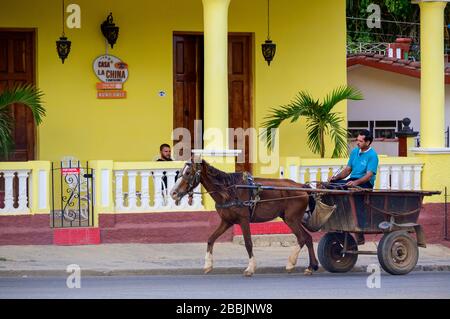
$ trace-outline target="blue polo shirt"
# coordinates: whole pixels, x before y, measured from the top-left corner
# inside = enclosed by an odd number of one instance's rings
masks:
[[[364,152],[361,152],[359,148],[355,147],[351,152],[349,160],[347,164],[352,169],[351,173],[350,178],[354,178],[358,179],[366,175],[367,172],[369,171],[373,172],[373,176],[371,177],[370,182],[374,187],[377,170],[378,164],[378,156],[376,152],[371,148]]]

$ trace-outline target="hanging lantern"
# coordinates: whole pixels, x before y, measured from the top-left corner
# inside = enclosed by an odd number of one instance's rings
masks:
[[[67,57],[70,51],[71,45],[71,41],[68,40],[63,34],[56,42],[57,50],[59,58],[61,59],[63,64],[64,64],[64,61]]]
[[[113,22],[113,18],[112,13],[110,13],[107,18],[101,25],[101,29],[102,33],[107,40],[111,47],[112,49],[118,38],[119,29]]]
[[[270,36],[270,0],[268,0],[268,20],[267,18],[268,24],[268,31],[267,38],[263,44],[262,45],[262,53],[269,66],[275,55],[276,49],[276,44],[271,41]]]
[[[62,36],[56,42],[56,46],[58,55],[64,65],[64,60],[67,58],[70,51],[71,45],[71,43],[65,35],[64,30],[64,0],[62,2]]]
[[[272,61],[276,51],[276,44],[272,43],[272,41],[268,39],[267,39],[263,45],[262,43],[262,52],[265,59],[267,61],[269,66],[270,66],[271,61]]]

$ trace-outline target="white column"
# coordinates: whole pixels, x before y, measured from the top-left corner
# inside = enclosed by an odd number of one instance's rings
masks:
[[[422,165],[415,165],[413,166],[414,182],[414,190],[420,190],[422,189],[421,184],[421,179]]]
[[[310,177],[309,179],[311,183],[311,187],[314,188],[316,188],[316,183],[312,182],[313,181],[317,181],[318,167],[310,167],[309,169]]]
[[[412,166],[408,165],[404,165],[406,166],[403,166],[402,181],[402,189],[405,190],[411,190],[412,188]]]
[[[193,197],[193,202],[191,208],[198,209],[199,209],[203,208],[202,201],[202,195],[200,194],[201,190],[201,185],[199,184],[196,188]]]
[[[175,180],[176,174],[177,176],[176,170],[166,170],[166,174],[168,183],[168,188],[167,186],[168,192],[167,200],[168,202],[168,206],[173,208],[174,207],[179,207],[177,206],[176,206],[174,201],[169,194],[175,184]]]
[[[292,181],[298,182],[298,167],[295,165],[290,165],[289,168],[289,179],[294,180]]]
[[[150,208],[149,184],[149,181],[150,171],[146,170],[147,171],[140,171],[141,181],[141,206],[140,208],[144,210],[149,210]]]
[[[128,210],[134,210],[137,208],[136,203],[136,179],[137,173],[135,170],[131,170],[127,172],[128,180]]]
[[[20,171],[18,172],[19,184],[18,205],[18,206],[17,210],[21,212],[26,212],[27,210],[28,199],[27,196],[27,180],[29,173],[28,171]]]
[[[390,169],[388,165],[380,165],[379,171],[380,177],[380,189],[390,189],[389,173]]]
[[[155,170],[153,171],[154,191],[154,204],[153,209],[157,209],[167,205],[164,203],[164,199],[162,193],[162,189],[163,181],[162,179],[163,175],[163,171],[161,170]]]
[[[13,203],[14,200],[13,195],[13,185],[14,171],[4,171],[5,187],[5,206],[3,210],[6,212],[10,212],[14,210]]]
[[[121,211],[125,210],[124,209],[123,190],[123,180],[124,172],[122,171],[115,171],[115,200],[116,210]]]
[[[44,170],[39,170],[38,177],[39,182],[37,183],[39,184],[38,207],[40,209],[46,209],[47,207],[48,195],[48,172]],[[28,182],[29,180],[30,189],[32,189],[32,182],[33,174],[29,177]],[[29,197],[31,197],[32,191],[29,191]],[[32,203],[31,198],[29,198],[29,203]]]
[[[395,190],[399,190],[400,188],[400,178],[401,166],[395,165],[394,164],[391,168],[391,189]]]
[[[332,171],[332,176],[335,176],[337,173],[341,168],[341,166],[333,166],[331,167]]]

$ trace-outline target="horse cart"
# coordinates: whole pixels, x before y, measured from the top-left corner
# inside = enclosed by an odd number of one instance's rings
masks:
[[[439,194],[441,192],[421,191],[373,190],[369,191],[362,190],[356,191],[345,190],[337,193],[326,193],[320,198],[324,204],[336,207],[334,211],[322,225],[321,230],[326,232],[318,244],[318,258],[324,268],[331,272],[346,272],[352,269],[356,262],[359,254],[366,254],[377,255],[381,266],[387,272],[394,275],[407,274],[415,268],[418,260],[418,247],[426,247],[424,232],[418,222],[424,196]],[[352,233],[375,234],[383,234],[378,244],[377,251],[359,251]],[[362,203],[362,211],[358,212],[358,201]]]
[[[411,272],[416,266],[419,254],[418,247],[426,247],[424,232],[418,221],[424,197],[441,193],[437,191],[371,190],[359,188],[341,189],[329,189],[319,184],[319,188],[314,189],[306,188],[290,188],[263,186],[261,190],[277,190],[284,189],[305,191],[316,198],[316,209],[304,224],[307,229],[314,232],[320,230],[327,233],[321,238],[318,247],[318,257],[321,264],[327,271],[337,273],[348,272],[355,266],[359,254],[377,255],[382,268],[387,272],[394,275],[402,275]],[[382,234],[376,251],[363,251],[359,250],[353,234]]]

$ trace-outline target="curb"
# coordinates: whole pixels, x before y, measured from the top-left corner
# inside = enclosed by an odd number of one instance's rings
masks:
[[[101,277],[114,276],[183,276],[195,275],[199,276],[224,275],[243,275],[244,267],[216,267],[209,275],[204,275],[203,270],[198,268],[148,269],[119,269],[115,270],[91,269],[81,270],[81,274],[85,276],[97,276]],[[66,277],[70,274],[63,270],[57,269],[45,270],[0,270],[0,277]],[[255,275],[262,274],[303,274],[306,267],[296,267],[291,273],[287,273],[284,267],[258,267]],[[450,271],[450,265],[417,265],[413,271],[416,272],[435,272]],[[349,272],[354,273],[366,273],[367,266],[356,266]],[[322,266],[316,273],[328,273]],[[380,270],[385,274],[384,270]]]

